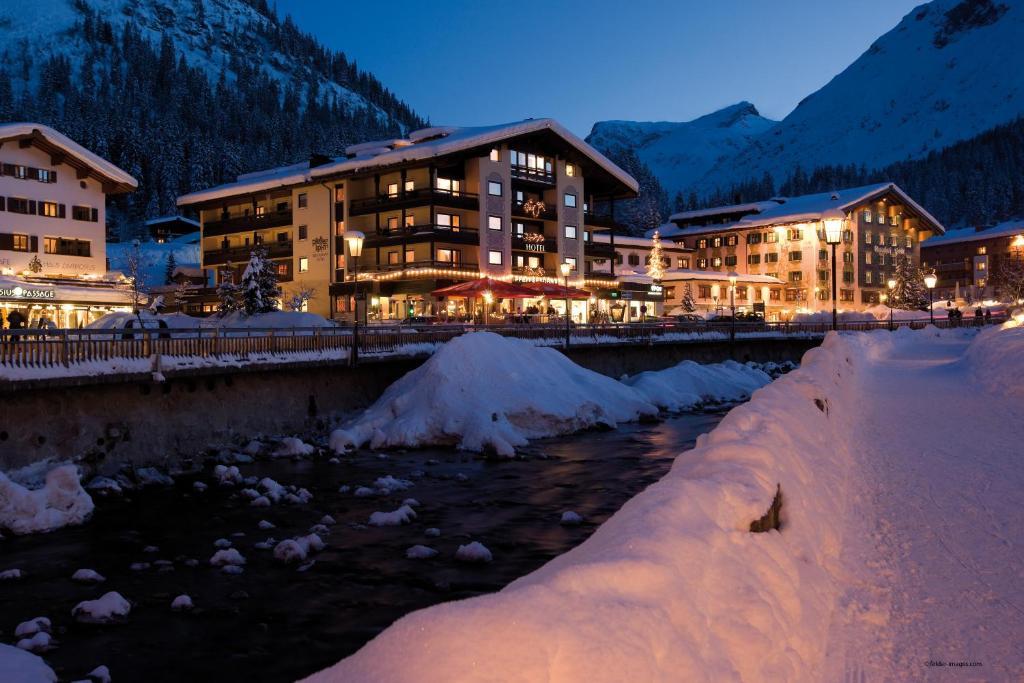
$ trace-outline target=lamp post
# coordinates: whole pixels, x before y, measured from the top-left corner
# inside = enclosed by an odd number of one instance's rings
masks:
[[[353,309],[354,316],[353,335],[353,342],[350,360],[351,365],[354,366],[358,363],[358,332],[359,324],[358,315],[359,311],[358,296],[358,259],[361,255],[365,236],[362,232],[354,231],[346,231],[344,238],[349,248],[349,256],[352,260],[353,282],[353,300],[354,304]]]
[[[889,293],[887,298],[890,310],[889,323],[889,328],[891,332],[894,328],[893,305],[894,303],[893,298],[894,290],[897,283],[895,279],[888,279],[887,284]]]
[[[735,341],[736,321],[735,291],[738,278],[738,274],[733,271],[728,274],[728,278],[730,285],[730,298],[731,316],[730,339],[731,343]]]
[[[568,262],[564,262],[560,264],[560,271],[564,279],[565,293],[565,314],[566,318],[565,341],[565,348],[568,349],[570,344],[570,301],[568,289],[568,278],[572,268]]]
[[[933,272],[924,277],[924,281],[929,293],[929,302],[930,324],[934,325],[933,291],[937,281],[937,275]]]
[[[832,309],[832,331],[837,330],[837,278],[836,247],[840,243],[846,217],[844,212],[836,207],[826,211],[822,216],[822,220],[826,243],[831,246],[831,287]]]

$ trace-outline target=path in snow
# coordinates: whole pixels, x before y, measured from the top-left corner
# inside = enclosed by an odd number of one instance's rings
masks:
[[[855,682],[879,680],[1021,680],[1024,675],[1024,591],[1024,539],[1020,530],[1024,515],[1024,411],[1016,400],[988,395],[974,384],[964,365],[956,362],[968,345],[965,339],[940,339],[912,346],[913,357],[901,354],[899,345],[893,355],[866,366],[862,376],[863,416],[854,420],[850,450],[854,470],[863,474],[851,483],[849,525],[844,531],[843,569],[852,585],[840,595],[829,636],[828,680]],[[933,663],[980,662],[980,666],[950,670]]]

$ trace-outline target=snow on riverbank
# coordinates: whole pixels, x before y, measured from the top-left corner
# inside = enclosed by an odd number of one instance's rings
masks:
[[[865,378],[890,371],[879,364],[902,355],[910,358],[907,392],[913,392],[913,374],[933,366],[912,360],[921,352],[926,359],[967,343],[971,330],[830,334],[822,347],[807,352],[800,369],[757,391],[750,402],[732,410],[714,431],[698,439],[696,448],[677,460],[668,475],[629,502],[584,543],[498,593],[432,607],[404,617],[354,655],[306,680],[317,683],[358,681],[733,680],[826,681],[829,631],[837,612],[845,614],[857,606],[837,604],[844,587],[864,579],[840,563],[847,523],[868,513],[863,499],[847,499],[851,481],[868,480],[857,452],[870,444],[870,429],[863,423]],[[765,514],[779,486],[783,497],[781,532],[750,533],[750,523]],[[1009,369],[1006,357],[995,352],[999,365],[978,367],[983,377],[1024,372],[1024,354],[1017,355]]]
[[[46,664],[42,658],[27,651],[4,644],[0,644],[0,681],[7,683],[54,683],[58,680],[54,671]]]
[[[691,361],[684,361],[673,367],[664,370],[645,372],[623,379],[624,383],[635,389],[649,401],[660,408],[671,411],[687,410],[705,402],[741,401],[747,398],[757,389],[770,383],[773,379],[762,370],[730,360],[722,363],[705,365]]]
[[[56,467],[47,472],[42,488],[30,489],[10,479],[7,475],[0,473],[0,528],[18,535],[49,532],[68,525],[82,524],[91,515],[94,508],[92,499],[81,486],[77,466],[68,464]]]
[[[454,444],[466,450],[479,451],[490,448],[502,455],[513,455],[516,447],[525,445],[528,439],[571,432],[599,425],[611,426],[657,413],[656,408],[637,392],[612,379],[578,366],[556,350],[537,346],[532,343],[487,332],[476,332],[457,337],[440,348],[428,361],[390,386],[379,400],[344,430],[336,430],[331,436],[331,447],[337,451],[369,443],[375,448],[393,446],[420,446],[430,444]]]

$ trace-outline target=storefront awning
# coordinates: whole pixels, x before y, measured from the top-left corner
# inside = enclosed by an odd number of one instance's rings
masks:
[[[483,297],[487,293],[497,299],[513,299],[532,298],[538,296],[538,294],[522,285],[486,277],[434,290],[431,294],[438,297],[463,298],[476,298]]]

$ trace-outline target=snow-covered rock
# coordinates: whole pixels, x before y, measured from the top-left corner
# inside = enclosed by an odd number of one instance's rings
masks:
[[[428,537],[438,537],[442,534],[439,528],[430,527],[432,528],[428,528],[424,531],[424,535]]]
[[[15,534],[44,533],[66,526],[81,524],[89,518],[94,509],[94,503],[88,493],[82,488],[76,466],[68,464],[56,467],[46,474],[44,487],[30,490],[8,478],[5,474],[0,473],[0,529],[8,530]]]
[[[96,495],[104,496],[111,495],[119,495],[123,493],[122,485],[117,481],[108,477],[100,476],[96,476],[85,485],[86,489]]]
[[[173,611],[189,611],[193,609],[194,605],[191,597],[185,594],[182,594],[175,597],[172,601],[170,606]]]
[[[222,486],[236,486],[242,484],[243,478],[238,467],[233,465],[225,465],[219,464],[214,467],[213,473],[218,483]]]
[[[643,372],[625,379],[624,383],[632,387],[648,400],[661,408],[671,411],[686,410],[705,402],[739,401],[747,398],[757,389],[771,382],[772,378],[763,371],[731,360],[714,364],[702,364],[687,360],[665,370]]]
[[[164,472],[155,467],[143,467],[135,469],[135,476],[141,486],[172,486],[174,483],[174,479]]]
[[[560,523],[563,525],[580,525],[583,521],[583,517],[574,511],[566,511],[561,514]]]
[[[315,447],[302,441],[301,439],[294,437],[284,437],[281,441],[278,447],[273,454],[274,457],[284,457],[310,455],[316,451]]]
[[[72,574],[71,579],[77,582],[90,584],[101,583],[107,580],[101,574],[91,569],[85,568],[80,568]]]
[[[111,683],[112,679],[108,666],[103,665],[98,666],[88,673],[88,676],[96,683]]]
[[[474,541],[471,543],[459,546],[455,555],[455,559],[463,562],[472,563],[488,563],[492,561],[493,557],[491,551],[480,542]]]
[[[516,447],[526,445],[528,439],[565,433],[598,425],[611,426],[657,413],[656,408],[631,388],[575,364],[557,350],[487,332],[465,334],[443,345],[429,360],[390,386],[378,401],[344,429],[333,432],[330,441],[336,452],[370,443],[372,448],[448,444],[475,451],[492,449],[501,455],[513,455]],[[536,377],[545,377],[543,390],[538,389]]]
[[[306,560],[310,553],[320,551],[326,546],[319,536],[315,533],[282,541],[275,546],[273,553],[275,559],[286,564],[292,564]]]
[[[260,520],[258,524],[258,528],[262,530],[268,530],[276,527],[272,522],[267,520]]]
[[[131,604],[119,593],[111,591],[97,599],[78,603],[72,610],[72,616],[81,623],[105,624],[126,619],[131,610]]]
[[[50,633],[52,628],[52,624],[50,619],[46,617],[37,617],[18,624],[15,629],[14,634],[16,638],[27,638],[41,632],[46,633]]]
[[[216,551],[209,561],[210,565],[218,567],[241,566],[246,564],[246,560],[238,550],[234,548],[228,548]]]
[[[368,521],[369,526],[399,526],[411,522],[417,516],[414,510],[408,505],[403,505],[394,511],[386,512],[377,511],[371,514]]]
[[[417,544],[408,548],[406,551],[406,557],[409,559],[428,559],[437,555],[438,551],[427,546]]]
[[[12,581],[24,578],[25,574],[23,570],[15,568],[0,571],[0,581]]]
[[[412,487],[414,485],[412,481],[396,478],[391,475],[386,475],[375,480],[374,487],[382,494],[387,495],[398,491],[402,491]]]
[[[54,683],[58,680],[54,671],[38,656],[24,650],[4,644],[0,644],[0,681],[7,683]]]
[[[51,647],[52,636],[47,632],[40,631],[31,636],[20,639],[16,644],[17,648],[38,654],[48,651]]]

